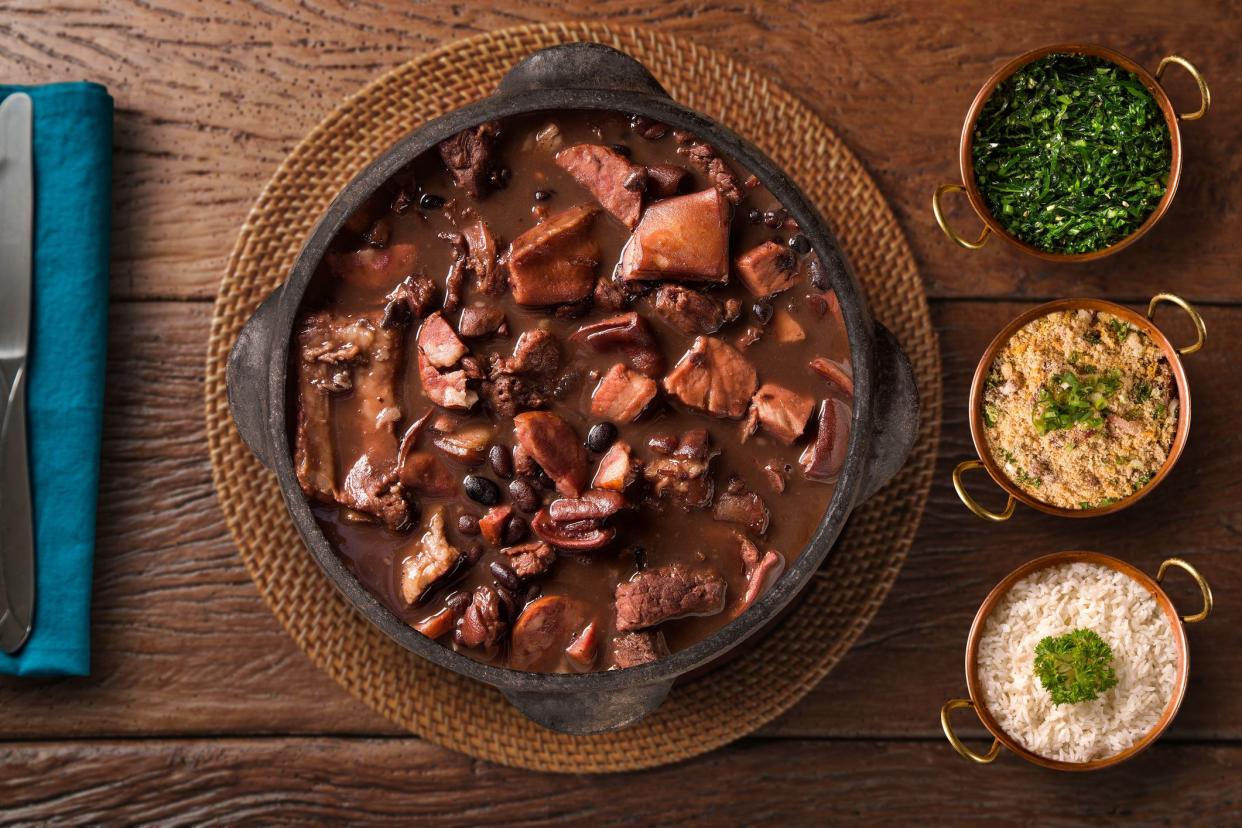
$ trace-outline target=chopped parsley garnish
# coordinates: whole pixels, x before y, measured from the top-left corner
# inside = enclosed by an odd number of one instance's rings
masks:
[[[1149,483],[1154,477],[1154,472],[1148,471],[1141,475],[1134,483],[1134,490],[1137,491],[1141,489]]]
[[[1119,344],[1123,342],[1129,335],[1132,328],[1127,324],[1119,319],[1113,318],[1110,322],[1113,334]]]
[[[985,404],[983,412],[983,417],[985,425],[990,428],[995,426],[999,418],[999,413],[995,406],[989,404]]]
[[[975,127],[972,150],[975,178],[992,215],[1014,236],[1040,249],[1057,253],[1090,253],[1114,244],[1132,233],[1147,219],[1165,193],[1172,155],[1168,126],[1154,98],[1135,75],[1102,58],[1076,54],[1053,54],[1027,64],[997,86],[983,108]]]
[[[1119,371],[1111,370],[1104,374],[1085,374],[1081,376],[1067,370],[1053,376],[1049,383],[1040,389],[1032,415],[1032,422],[1038,433],[1042,436],[1054,431],[1073,427],[1080,424],[1092,429],[1104,427],[1103,415],[1108,411],[1109,402],[1120,388],[1121,378]]]
[[[1091,344],[1100,344],[1102,340],[1102,336],[1098,330],[1090,329],[1084,335],[1084,339]]]
[[[1131,390],[1130,397],[1131,401],[1140,405],[1150,399],[1153,393],[1151,385],[1147,381],[1139,380],[1134,385]]]
[[[1042,685],[1049,693],[1054,705],[1071,704],[1095,700],[1103,693],[1117,685],[1118,680],[1112,664],[1113,654],[1110,646],[1093,630],[1078,629],[1057,637],[1046,637],[1039,642],[1035,651],[1034,670]]]

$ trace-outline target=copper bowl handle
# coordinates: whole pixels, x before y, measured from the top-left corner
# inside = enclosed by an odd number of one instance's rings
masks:
[[[1006,506],[1002,512],[992,512],[978,503],[966,491],[961,479],[964,472],[985,467],[982,461],[975,459],[960,462],[951,475],[955,490],[963,504],[973,513],[977,516],[993,522],[1003,522],[1011,518],[1015,510],[1016,500],[1013,495],[1009,495]]]
[[[1201,106],[1197,111],[1187,114],[1177,114],[1178,119],[1182,121],[1191,121],[1200,119],[1206,115],[1210,108],[1211,102],[1211,94],[1206,82],[1196,67],[1187,60],[1179,56],[1169,55],[1161,60],[1154,74],[1157,81],[1161,79],[1165,69],[1171,64],[1179,65],[1187,71],[1196,82],[1201,96]]]
[[[1178,306],[1189,315],[1196,328],[1197,340],[1191,345],[1176,349],[1179,355],[1189,355],[1201,350],[1206,340],[1206,326],[1202,317],[1192,304],[1176,295],[1169,293],[1161,293],[1154,296],[1150,301],[1147,312],[1147,318],[1154,321],[1155,311],[1160,304],[1166,302]]]
[[[969,699],[958,698],[947,701],[942,707],[940,713],[941,725],[947,739],[960,756],[977,764],[987,764],[993,762],[1000,753],[1001,743],[999,739],[994,738],[992,745],[987,754],[981,755],[968,748],[954,733],[950,719],[950,712],[956,709],[967,708],[974,709],[974,702]]]
[[[1212,593],[1209,585],[1206,580],[1192,565],[1180,558],[1173,557],[1161,562],[1156,578],[1157,583],[1161,582],[1169,567],[1178,567],[1190,574],[1200,588],[1203,598],[1203,607],[1201,611],[1192,615],[1182,615],[1182,621],[1188,624],[1197,623],[1206,619],[1210,614],[1214,606]]]
[[[935,190],[932,200],[933,213],[939,227],[949,239],[962,247],[974,250],[983,247],[992,231],[985,223],[977,241],[972,242],[960,236],[949,224],[942,210],[940,202],[943,195],[950,192],[966,192],[965,186],[960,184],[945,184],[940,186]]]

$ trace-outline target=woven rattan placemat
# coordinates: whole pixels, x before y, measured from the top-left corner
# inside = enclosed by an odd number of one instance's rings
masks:
[[[344,102],[303,140],[281,164],[242,227],[215,302],[206,373],[206,415],[214,479],[222,510],[248,571],[274,614],[313,661],[369,707],[425,739],[472,756],[531,769],[571,772],[621,771],[668,763],[695,756],[749,734],[794,705],[831,670],[864,629],[884,600],[912,543],[927,498],[938,438],[941,390],[937,342],[914,258],[893,215],[867,172],[828,126],[794,97],[748,67],[686,40],[644,28],[573,23],[519,26],[455,42],[390,71]],[[892,329],[913,363],[922,396],[923,426],[907,468],[881,493],[856,511],[826,564],[779,626],[765,636],[763,648],[749,648],[723,668],[675,689],[659,712],[623,732],[575,738],[546,731],[523,717],[493,689],[459,677],[409,654],[356,614],[309,558],[284,507],[277,482],[247,451],[231,423],[226,400],[225,365],[232,342],[261,299],[284,279],[314,222],[345,183],[404,134],[433,117],[491,93],[506,69],[536,49],[575,40],[599,40],[640,59],[678,101],[723,121],[765,150],[799,183],[832,224],[867,294],[874,316]]]

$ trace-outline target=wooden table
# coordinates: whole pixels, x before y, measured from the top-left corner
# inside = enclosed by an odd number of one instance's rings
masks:
[[[1242,378],[1242,158],[1238,11],[1222,1],[1179,8],[1167,2],[1057,3],[1059,10],[1012,11],[995,2],[901,5],[883,0],[790,4],[572,2],[577,12],[543,0],[510,0],[491,12],[460,3],[402,4],[275,0],[252,4],[149,0],[0,4],[0,79],[32,83],[85,78],[107,83],[117,103],[110,357],[95,595],[93,676],[79,680],[0,682],[0,803],[6,818],[175,821],[364,818],[445,823],[728,823],[1029,821],[1052,825],[1120,816],[1153,823],[1242,821],[1242,555],[1242,474],[1237,409]],[[241,566],[215,503],[201,417],[204,349],[216,283],[247,209],[280,159],[341,98],[402,60],[449,40],[496,27],[575,16],[655,24],[755,62],[829,119],[877,178],[911,240],[927,285],[944,356],[945,428],[935,487],[914,549],[890,597],[853,652],[801,705],[750,739],[681,765],[636,774],[572,778],[515,771],[461,757],[397,731],[316,670],[277,626]],[[1217,588],[1216,616],[1191,631],[1193,671],[1182,715],[1159,745],[1126,767],[1088,776],[1055,775],[1007,755],[984,769],[966,764],[943,741],[936,715],[942,701],[963,692],[962,651],[970,619],[987,590],[1017,563],[1042,553],[1074,547],[1116,553],[1149,570],[1170,553],[1191,559]],[[1002,528],[986,525],[961,508],[948,482],[951,467],[971,451],[963,414],[969,379],[982,347],[1003,322],[1038,300],[1088,294],[1139,304],[1163,289],[1197,300],[1209,327],[1209,346],[1186,363],[1195,392],[1195,424],[1188,450],[1173,476],[1137,510],[1091,522],[1062,522],[1024,510]],[[1090,266],[1052,267],[993,243],[973,254],[949,244],[932,223],[928,201],[935,185],[956,179],[956,140],[966,106],[984,77],[1010,55],[1042,43],[1076,38],[1106,43],[1152,66],[1169,50],[1195,61],[1216,92],[1216,106],[1203,122],[1186,124],[1183,186],[1169,215],[1148,238],[1124,254]],[[1198,105],[1189,80],[1169,81],[1184,109]],[[1188,607],[1199,599],[1187,578],[1171,590]]]

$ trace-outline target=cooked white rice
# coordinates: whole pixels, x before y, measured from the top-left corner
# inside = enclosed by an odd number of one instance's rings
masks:
[[[1140,584],[1121,572],[1098,564],[1074,563],[1046,568],[1017,581],[987,616],[979,643],[977,664],[984,705],[1003,730],[1027,749],[1046,758],[1079,763],[1114,755],[1137,743],[1156,725],[1172,695],[1177,669],[1177,655],[1172,628],[1154,597]],[[1093,630],[1112,648],[1117,685],[1093,701],[1055,706],[1034,671],[1035,646],[1046,636],[1058,636],[1080,628]]]

